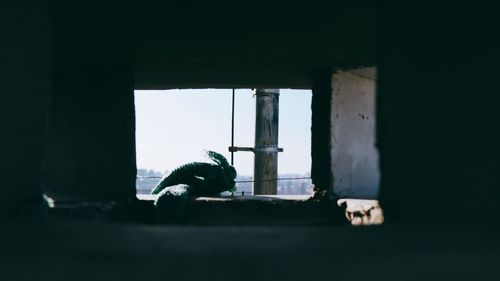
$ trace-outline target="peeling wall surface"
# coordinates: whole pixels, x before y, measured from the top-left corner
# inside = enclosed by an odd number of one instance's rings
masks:
[[[332,78],[331,123],[331,157],[333,181],[333,192],[336,197],[363,198],[377,198],[379,182],[378,153],[375,147],[375,68],[365,68],[351,71],[338,71],[334,73]]]

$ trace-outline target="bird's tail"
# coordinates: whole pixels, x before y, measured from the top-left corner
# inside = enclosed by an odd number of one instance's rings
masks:
[[[207,151],[207,156],[213,161],[224,168],[228,168],[230,165],[226,158],[222,155],[216,152],[212,151]]]

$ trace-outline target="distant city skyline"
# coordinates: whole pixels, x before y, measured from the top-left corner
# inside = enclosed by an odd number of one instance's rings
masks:
[[[204,155],[204,150],[212,150],[222,153],[230,162],[230,153],[228,149],[231,139],[231,89],[189,89],[187,90],[135,91],[137,165],[138,169],[147,169],[159,171],[169,171],[185,163],[193,161],[209,161]],[[290,173],[305,174],[310,172],[310,164],[311,90],[301,90],[281,89],[280,94],[280,103],[279,146],[284,148],[284,152],[279,153],[278,174]],[[254,147],[255,105],[255,100],[252,89],[237,89],[235,103],[235,146]],[[239,175],[253,175],[253,153],[247,152],[236,152],[235,157],[235,166]]]

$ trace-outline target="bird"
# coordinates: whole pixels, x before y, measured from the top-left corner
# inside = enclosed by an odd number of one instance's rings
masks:
[[[207,151],[206,153],[209,159],[215,163],[195,162],[191,162],[180,166],[175,169],[159,182],[157,186],[152,190],[151,194],[159,195],[154,203],[156,208],[157,218],[161,221],[178,223],[182,221],[184,217],[187,200],[189,197],[212,196],[216,196],[225,191],[232,192],[236,191],[236,186],[235,179],[237,175],[236,169],[228,163],[227,159],[222,155],[214,151]]]

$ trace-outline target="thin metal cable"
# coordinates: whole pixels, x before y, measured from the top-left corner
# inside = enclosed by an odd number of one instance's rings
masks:
[[[312,178],[310,177],[300,177],[296,178],[285,178],[269,179],[261,180],[264,181],[274,181],[293,180],[307,180]],[[163,177],[155,176],[137,176],[136,178],[140,180],[149,179],[163,179]],[[256,182],[253,180],[242,180],[238,181],[234,181],[237,183],[249,183]]]

